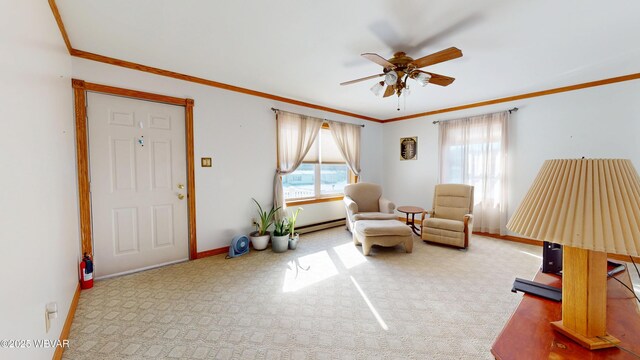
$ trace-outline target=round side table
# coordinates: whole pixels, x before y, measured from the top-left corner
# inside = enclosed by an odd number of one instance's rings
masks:
[[[420,235],[420,228],[415,225],[415,215],[421,213],[425,210],[423,208],[415,206],[401,206],[397,208],[397,212],[398,211],[406,214],[406,224],[411,227],[412,231],[417,235]],[[411,222],[409,219],[409,215],[411,215]]]

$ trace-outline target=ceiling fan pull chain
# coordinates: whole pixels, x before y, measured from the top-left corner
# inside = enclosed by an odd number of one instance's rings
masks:
[[[398,96],[398,100],[397,111],[400,111],[400,96]]]
[[[406,97],[407,99],[408,92],[405,92],[405,96],[403,98],[403,110],[406,111]],[[408,86],[406,90],[408,91]]]

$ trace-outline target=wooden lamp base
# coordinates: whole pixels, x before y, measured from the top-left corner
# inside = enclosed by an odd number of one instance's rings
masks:
[[[577,342],[582,346],[591,350],[613,347],[621,341],[606,332],[607,268],[607,253],[594,251],[573,247],[563,246],[563,280],[562,320],[551,323],[552,327]]]
[[[620,340],[606,333],[604,336],[591,337],[587,337],[570,328],[564,327],[562,321],[557,321],[555,322],[551,322],[552,327],[556,330],[575,341],[585,348],[592,350],[608,348],[613,347],[620,343]]]

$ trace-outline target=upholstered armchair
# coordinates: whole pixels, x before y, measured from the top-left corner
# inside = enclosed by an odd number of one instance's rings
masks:
[[[440,243],[461,248],[468,248],[469,238],[472,232],[473,224],[474,187],[469,185],[459,184],[440,184],[435,187],[433,202],[433,209],[430,211],[423,212],[422,217],[421,237],[424,241]],[[425,217],[428,213],[429,217]]]
[[[397,219],[397,215],[394,213],[395,207],[394,203],[382,197],[382,189],[380,185],[362,182],[345,186],[344,191],[344,202],[346,209],[347,216],[346,220],[348,229],[353,233],[355,222],[359,220],[384,220]]]

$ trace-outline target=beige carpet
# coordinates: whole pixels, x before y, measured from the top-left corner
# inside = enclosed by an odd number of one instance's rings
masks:
[[[416,237],[413,254],[406,254],[402,248],[374,248],[370,257],[361,256],[361,247],[354,247],[349,232],[341,227],[302,236],[297,250],[277,255],[270,250],[252,252],[239,258],[225,260],[222,255],[97,282],[93,289],[82,292],[70,335],[70,348],[64,352],[64,359],[150,359],[173,358],[226,359],[490,359],[491,344],[522,296],[509,292],[515,277],[531,278],[539,268],[541,248],[475,236],[468,251],[425,244]]]

